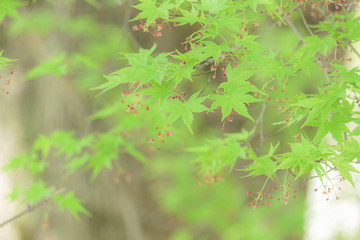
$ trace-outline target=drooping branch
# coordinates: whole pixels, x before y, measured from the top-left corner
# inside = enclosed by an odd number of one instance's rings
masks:
[[[3,221],[5,222],[0,223],[0,228],[4,227],[4,226],[28,213],[32,212],[36,209],[43,205],[47,204],[51,199],[52,198],[47,198],[34,205],[28,205],[26,209],[25,209],[19,213],[12,217],[7,220]]]
[[[1,228],[15,220],[31,212],[32,212],[42,206],[45,205],[50,202],[52,198],[55,194],[64,193],[65,191],[65,189],[60,189],[62,190],[54,191],[51,195],[51,196],[42,200],[34,205],[28,205],[27,208],[22,211],[14,216],[0,223],[0,228]]]

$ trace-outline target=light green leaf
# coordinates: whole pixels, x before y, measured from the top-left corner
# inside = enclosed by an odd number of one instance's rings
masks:
[[[23,189],[21,187],[17,186],[13,188],[11,193],[7,196],[9,197],[11,201],[13,201],[19,198],[20,194],[21,196],[23,192]]]
[[[26,76],[26,79],[30,80],[41,76],[49,74],[53,74],[57,77],[58,77],[67,73],[68,69],[68,67],[66,61],[66,57],[67,57],[65,53],[61,54],[41,63],[37,66],[29,71]]]
[[[49,197],[51,193],[51,188],[47,187],[46,186],[44,182],[40,181],[37,182],[32,184],[25,192],[25,197],[24,201],[26,202],[30,202],[31,204],[35,204],[41,200]]]
[[[82,213],[88,216],[91,216],[91,213],[82,205],[82,201],[74,196],[74,192],[70,191],[63,195],[59,194],[54,195],[53,198],[54,201],[58,202],[60,210],[64,210],[65,209],[69,210],[76,220],[78,221],[80,220],[79,213]]]

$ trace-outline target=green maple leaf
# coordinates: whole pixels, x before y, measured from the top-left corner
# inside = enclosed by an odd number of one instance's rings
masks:
[[[25,192],[25,197],[24,201],[29,202],[32,204],[34,204],[40,201],[41,199],[49,197],[51,193],[51,189],[46,187],[45,183],[41,181],[38,181],[38,182],[31,185]]]
[[[254,162],[247,167],[243,169],[239,169],[242,171],[249,171],[250,173],[243,177],[256,176],[265,175],[269,177],[274,177],[274,174],[276,170],[277,165],[277,161],[273,161],[272,157],[278,145],[277,144],[274,148],[271,144],[271,146],[268,154],[258,157],[255,154],[253,161]]]
[[[8,196],[12,202],[13,201],[16,200],[23,192],[22,188],[18,186],[14,187],[12,191]]]
[[[67,193],[63,195],[59,194],[54,195],[53,198],[54,201],[58,202],[60,210],[68,209],[75,218],[75,219],[79,221],[80,220],[79,213],[82,213],[88,216],[91,216],[90,212],[86,209],[84,207],[81,202],[82,201],[74,196],[74,192],[70,191],[72,192],[67,192]]]
[[[232,3],[227,0],[201,0],[201,6],[200,10],[207,11],[211,13],[216,14],[223,10],[228,8],[230,7],[229,3]]]
[[[204,145],[196,147],[189,148],[188,151],[195,152],[197,153],[197,157],[195,160],[195,162],[199,163],[201,167],[200,174],[207,174],[210,172],[213,174],[219,172],[223,169],[228,166],[229,166],[232,170],[238,158],[246,159],[246,147],[243,147],[242,144],[249,136],[251,133],[247,132],[246,130],[242,129],[241,133],[226,134],[224,139],[206,139]]]
[[[176,100],[171,104],[168,105],[167,109],[165,109],[165,112],[170,112],[171,114],[169,115],[168,122],[173,122],[177,120],[177,119],[181,117],[184,123],[189,130],[192,135],[193,133],[191,126],[191,125],[194,119],[193,113],[199,113],[204,111],[208,109],[207,107],[201,104],[201,103],[207,99],[207,97],[198,97],[198,96],[200,92],[197,92],[192,95],[186,102],[183,102]]]
[[[247,93],[254,92],[261,92],[257,87],[251,84],[248,80],[256,71],[241,64],[240,66],[234,68],[229,65],[226,69],[226,73],[228,81],[220,84],[219,88],[224,90],[224,94],[215,94],[210,97],[210,99],[215,100],[212,105],[211,110],[221,107],[222,115],[222,121],[229,115],[230,115],[233,110],[239,114],[252,120],[253,122],[253,118],[249,114],[246,105],[247,104],[260,101]]]
[[[274,3],[270,0],[250,0],[249,3],[250,1],[250,6],[254,12],[257,12],[256,7],[257,9],[257,5],[262,4],[270,4]]]
[[[17,9],[17,7],[19,7],[25,4],[25,3],[15,0],[2,0],[0,3],[0,21],[1,23],[6,15],[10,16],[14,18],[18,18],[19,16]]]
[[[147,102],[151,102],[159,99],[163,101],[164,100],[165,100],[170,96],[172,95],[171,86],[171,82],[166,82],[162,84],[161,85],[155,82],[152,82],[151,87],[145,88],[143,90],[142,89],[140,93],[144,95],[150,95],[150,96],[147,100]]]
[[[21,168],[25,167],[28,162],[36,158],[37,156],[33,154],[26,154],[22,153],[24,154],[19,154],[19,156],[12,158],[9,163],[2,168],[3,171],[7,171],[13,169]]]
[[[141,0],[139,4],[134,7],[142,11],[132,20],[138,20],[138,18],[146,18],[147,20],[146,24],[152,24],[154,20],[158,17],[167,20],[169,19],[169,10],[175,7],[175,5],[174,4],[170,4],[169,1],[165,1],[158,6],[157,7],[156,0]]]
[[[325,187],[323,180],[323,176],[325,175],[329,180],[330,178],[327,174],[327,172],[320,163],[315,161],[314,164],[314,169],[319,178],[321,182],[323,187]]]
[[[130,67],[123,68],[110,74],[110,75],[104,77],[108,80],[104,83],[92,89],[95,90],[102,90],[99,95],[116,87],[122,84],[126,83],[133,84],[134,82],[138,82],[138,89],[144,84],[150,82],[155,82],[160,85],[165,79],[165,77],[168,73],[168,67],[169,63],[167,57],[170,54],[166,53],[159,54],[155,57],[150,56],[156,50],[156,43],[149,49],[140,49],[138,53],[132,53],[126,54]]]
[[[169,64],[169,72],[170,74],[168,79],[170,80],[174,80],[175,82],[174,86],[177,86],[181,81],[184,78],[189,80],[192,81],[192,75],[194,72],[194,66],[197,62],[196,58],[195,57],[197,54],[190,53],[188,52],[184,54],[180,53],[177,49],[175,54],[170,56],[173,58],[181,61],[186,64],[172,64],[174,63]]]
[[[83,155],[77,156],[73,158],[72,158],[70,162],[64,165],[64,168],[69,170],[69,173],[71,173],[83,166],[88,162],[90,158],[89,154],[85,153]]]
[[[310,123],[317,118],[323,121],[327,119],[336,106],[340,104],[337,102],[341,99],[346,99],[346,88],[343,86],[339,86],[335,84],[326,88],[326,93],[324,93],[313,95],[309,98],[303,99],[296,102],[293,106],[301,107],[307,109],[308,113],[307,118],[302,127],[311,125]]]
[[[350,132],[345,123],[347,123],[351,121],[351,117],[345,115],[345,114],[340,113],[336,112],[330,119],[331,120],[327,119],[320,121],[316,121],[320,123],[319,124],[315,124],[313,125],[318,126],[318,131],[315,139],[320,140],[325,137],[328,132],[330,132],[332,136],[337,142],[341,142],[344,140],[343,137],[344,132]]]
[[[32,147],[33,150],[36,151],[40,151],[41,153],[42,158],[46,159],[45,158],[47,157],[52,146],[52,144],[51,140],[47,137],[43,135],[39,135]]]
[[[66,63],[66,59],[67,57],[65,53],[62,53],[61,55],[55,56],[50,59],[46,61],[41,62],[41,63],[29,71],[26,76],[26,79],[30,80],[31,79],[37,78],[37,77],[49,74],[53,74],[57,77],[58,77],[67,73],[68,71],[68,67]]]
[[[91,156],[87,166],[88,168],[93,170],[91,180],[94,180],[101,170],[101,169],[106,168],[111,169],[112,165],[112,160],[118,159],[118,153],[121,146],[125,145],[125,141],[123,137],[114,133],[110,131],[106,133],[101,134],[96,140],[94,146],[93,144],[93,148],[95,155]]]
[[[6,58],[2,56],[3,52],[3,51],[4,50],[0,51],[0,70],[5,69],[7,67],[11,65],[11,63],[15,61],[16,60],[14,60],[7,58]]]
[[[343,158],[338,158],[333,161],[332,162],[332,163],[338,170],[341,176],[345,178],[347,180],[355,187],[352,177],[350,172],[353,172],[360,173],[355,167],[350,164],[350,162],[346,161],[345,162]]]
[[[339,152],[341,153],[340,155],[349,162],[350,162],[355,159],[355,158],[360,159],[360,147],[358,141],[353,138],[349,138],[347,141],[343,141],[345,142],[341,145],[339,145]]]
[[[172,21],[178,22],[180,26],[183,25],[188,24],[192,25],[198,22],[200,23],[205,20],[199,16],[199,10],[195,7],[197,6],[193,6],[191,9],[191,11],[188,11],[184,9],[180,9],[181,15],[178,17],[173,18]]]
[[[254,121],[248,112],[246,104],[260,101],[247,93],[251,91],[250,89],[246,87],[246,84],[237,84],[226,82],[219,86],[224,88],[224,94],[215,94],[210,97],[210,99],[215,100],[212,105],[211,110],[215,109],[219,106],[221,107],[222,117],[222,121],[229,115],[230,115],[233,110],[238,114],[248,118]]]
[[[314,145],[306,139],[302,138],[304,142],[298,143],[292,143],[290,144],[292,152],[285,153],[276,158],[279,160],[280,164],[276,169],[292,169],[292,171],[297,173],[297,178],[311,171],[314,166],[314,162],[320,159],[327,159],[330,154],[328,151],[328,147],[325,142],[322,143],[318,146]]]

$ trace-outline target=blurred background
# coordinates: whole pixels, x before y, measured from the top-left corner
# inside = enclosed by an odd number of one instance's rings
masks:
[[[298,195],[287,204],[275,200],[271,206],[258,207],[255,211],[248,205],[251,201],[246,192],[260,192],[266,178],[240,178],[246,174],[237,170],[222,173],[224,180],[209,184],[199,184],[194,154],[183,150],[193,146],[197,146],[207,138],[223,136],[220,112],[197,117],[194,124],[195,134],[191,135],[185,127],[177,126],[174,136],[157,152],[148,143],[150,130],[143,126],[152,126],[151,117],[139,114],[137,119],[118,104],[120,91],[116,90],[97,97],[98,92],[91,89],[104,82],[104,76],[126,65],[125,53],[137,52],[139,48],[147,49],[157,43],[156,52],[184,51],[181,42],[199,27],[195,25],[176,27],[172,33],[168,28],[159,39],[150,34],[131,30],[135,23],[129,21],[136,16],[137,10],[131,7],[136,1],[106,0],[83,0],[45,1],[37,0],[18,7],[19,14],[5,18],[0,27],[0,50],[4,49],[3,56],[17,60],[11,68],[0,71],[5,91],[1,94],[0,129],[1,167],[11,158],[26,151],[40,134],[48,135],[55,131],[72,131],[78,138],[93,132],[102,132],[114,127],[131,128],[127,133],[133,141],[137,139],[136,146],[151,163],[143,164],[126,153],[122,153],[111,168],[102,170],[93,182],[89,171],[77,172],[65,178],[59,175],[62,158],[54,156],[50,159],[51,167],[40,176],[50,183],[74,190],[92,216],[81,215],[81,221],[77,222],[71,214],[59,211],[56,205],[50,203],[39,208],[0,229],[0,239],[23,240],[87,239],[126,240],[214,240],[218,239],[231,240],[245,239],[290,240],[304,239],[305,234],[305,211],[314,202],[306,202],[306,195],[314,193],[304,182],[298,181],[294,185]],[[27,207],[20,202],[12,203],[6,196],[15,185],[24,185],[37,178],[22,172],[1,174],[1,222]],[[297,133],[297,128],[291,128],[287,131],[275,132],[279,127],[271,124],[284,120],[284,114],[279,111],[280,105],[272,104],[266,111],[264,152],[268,151],[270,143],[276,144],[280,139],[286,142],[293,140]],[[298,43],[297,37],[286,25],[272,29],[260,38],[259,42],[270,50],[290,53]],[[289,95],[301,92],[312,93],[322,84],[319,70],[308,74],[299,74],[296,81],[287,90]],[[238,132],[242,129],[251,129],[251,122],[245,122],[243,118],[236,118],[225,126],[225,132]],[[251,34],[259,34],[274,24],[264,16],[257,20],[260,26],[249,26]],[[102,120],[89,117],[110,103],[119,109]],[[207,82],[207,76],[200,76],[198,81],[183,87],[189,91],[197,85],[202,86]],[[238,161],[234,169],[244,168],[250,162]],[[280,91],[273,92],[272,101],[284,97]],[[249,110],[251,114],[257,114],[261,107],[260,103]],[[309,12],[304,15],[312,23],[314,15]],[[359,239],[340,236],[327,239]],[[290,147],[284,144],[279,151],[287,151]],[[254,136],[253,144],[261,140]],[[11,80],[11,84],[4,85],[5,80]],[[301,21],[298,15],[294,21]],[[319,204],[326,204],[324,199]]]

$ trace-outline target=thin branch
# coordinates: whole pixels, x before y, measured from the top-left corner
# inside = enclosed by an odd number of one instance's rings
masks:
[[[285,16],[284,18],[289,26],[294,32],[298,37],[302,43],[306,43],[302,40],[301,39],[305,37],[303,35],[299,30],[289,18]],[[325,65],[322,61],[317,58],[316,57],[315,62],[321,67]],[[329,84],[331,83],[331,81],[325,68],[323,70],[325,74],[326,79]]]
[[[253,130],[252,130],[253,132],[248,139],[248,142],[250,142],[253,138],[255,135],[256,130],[258,125],[260,125],[259,134],[260,138],[260,142],[259,146],[258,151],[260,151],[263,145],[264,140],[263,131],[263,117],[267,106],[268,100],[269,102],[268,98],[266,98],[263,103],[261,110],[257,119],[255,122]],[[278,79],[276,79],[275,84],[276,85],[278,81]],[[271,93],[267,96],[269,97],[271,94]]]
[[[346,45],[347,43],[352,50],[358,57],[359,58],[360,58],[360,54],[353,46],[350,42],[351,41],[347,39],[348,43],[347,41]]]
[[[263,106],[264,109],[262,109],[260,117],[259,130],[260,141],[259,146],[259,152],[262,149],[264,140],[263,129],[263,116],[265,111],[265,107]]]
[[[51,196],[47,198],[42,200],[36,204],[34,205],[28,205],[27,208],[22,211],[14,216],[6,220],[1,223],[0,224],[0,228],[4,227],[4,226],[28,213],[32,212],[43,205],[47,204],[52,198],[55,194],[60,193],[66,192],[65,191],[65,189],[60,189],[62,190],[55,191]]]
[[[214,63],[216,61],[212,58],[211,58],[207,60],[197,66],[194,66],[193,69],[201,69],[207,66],[209,66],[209,65]]]
[[[113,68],[114,68],[116,63],[117,57],[117,53],[120,51],[123,44],[128,31],[128,26],[130,18],[131,9],[133,9],[129,6],[133,5],[133,0],[130,0],[128,4],[128,6],[123,17],[121,30],[121,34],[115,51],[115,55],[113,57],[109,68],[111,72]],[[136,41],[132,41],[135,42],[136,44]]]
[[[294,24],[289,18],[284,16],[284,18],[289,26],[294,32],[298,37],[300,39],[302,39],[304,37],[297,27]],[[302,42],[303,42],[303,40],[299,40]]]
[[[262,120],[261,119],[263,118],[264,112],[265,112],[268,100],[269,99],[265,99],[263,103],[262,108],[259,114],[259,116],[255,122],[253,130],[252,130],[253,132],[248,139],[249,143],[252,140],[255,135],[255,134],[257,127]],[[261,139],[261,136],[260,137]]]
[[[311,36],[313,36],[314,35],[307,22],[305,18],[301,9],[300,10],[300,14],[303,21],[304,25],[308,31]]]
[[[306,182],[316,178],[319,178],[319,176],[317,175],[312,176],[308,178],[299,177],[291,171],[289,171],[290,174],[296,178],[302,179],[301,180]],[[332,171],[337,170],[338,169],[336,167],[332,167],[324,173],[321,175],[324,176],[328,173]]]
[[[0,224],[0,228],[4,227],[7,224],[23,216],[24,215],[33,211],[37,208],[47,203],[52,199],[48,198],[47,198],[32,206],[30,205],[24,210],[16,215],[12,217],[7,220],[6,220]]]
[[[206,84],[199,94],[198,96],[201,96],[208,86],[209,86],[211,78],[211,74],[209,74],[208,79]]]

